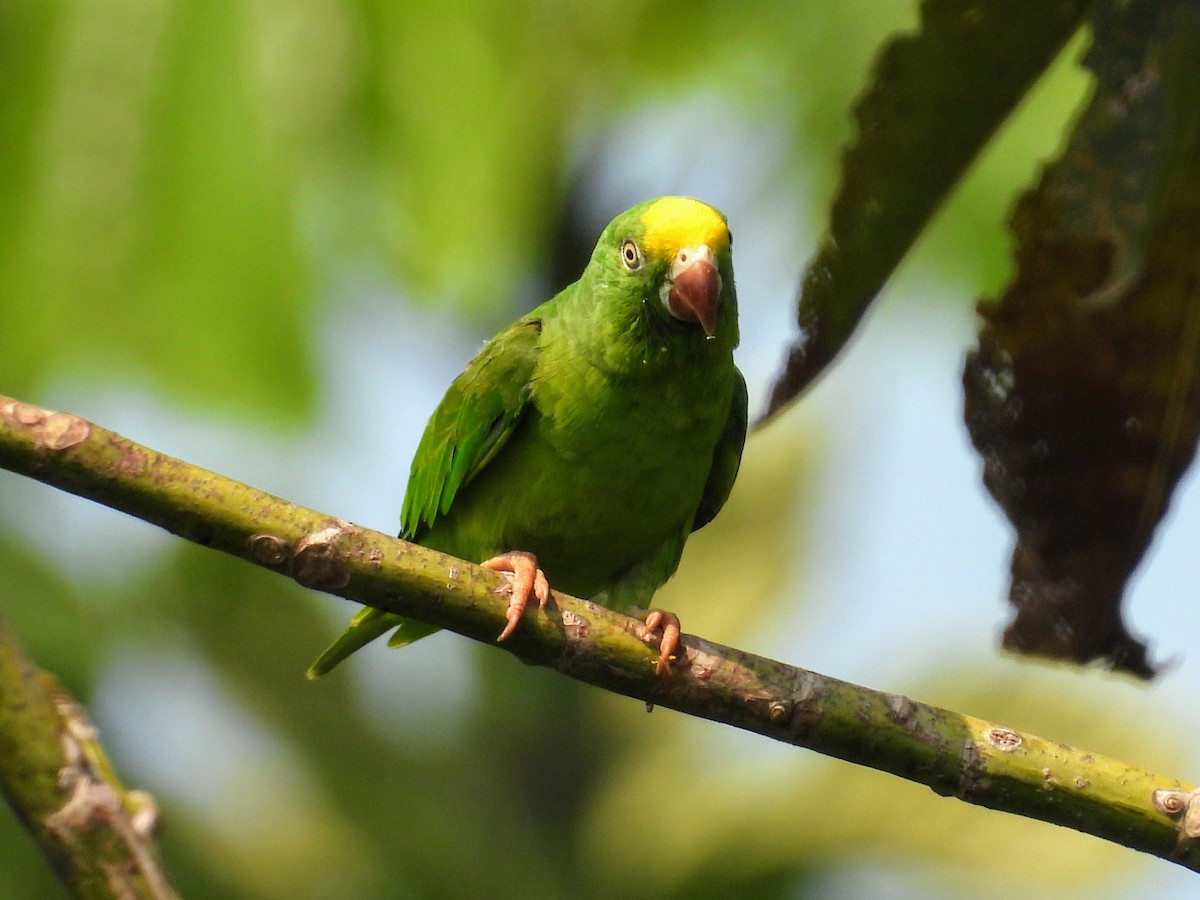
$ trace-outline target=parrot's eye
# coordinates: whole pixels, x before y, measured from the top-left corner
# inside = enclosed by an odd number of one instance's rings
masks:
[[[641,257],[640,252],[635,242],[627,239],[622,243],[621,250],[621,258],[626,268],[630,270],[635,270],[641,267]]]

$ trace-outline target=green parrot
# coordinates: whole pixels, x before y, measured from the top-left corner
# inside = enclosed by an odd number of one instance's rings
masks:
[[[679,621],[672,613],[646,608],[654,592],[676,571],[688,534],[710,522],[726,501],[738,470],[747,428],[747,389],[732,357],[739,339],[730,234],[725,217],[711,206],[690,198],[665,197],[635,205],[606,226],[580,279],[496,335],[453,382],[426,427],[413,461],[401,514],[402,538],[510,575],[511,599],[501,640],[513,633],[532,596],[542,608],[549,598],[549,580],[561,591],[614,608],[633,607],[643,639],[659,643],[658,673],[665,672],[679,645]],[[360,647],[394,628],[390,646],[404,646],[438,628],[368,606],[307,671],[309,679],[319,677]]]

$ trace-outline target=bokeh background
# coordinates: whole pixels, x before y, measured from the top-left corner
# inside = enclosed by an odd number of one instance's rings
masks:
[[[541,2],[422,4],[379,0],[51,1],[0,4],[0,393],[80,414],[142,443],[360,524],[394,532],[411,453],[443,389],[487,337],[574,277],[604,222],[639,199],[672,192],[698,196],[725,210],[733,228],[744,341],[737,357],[759,410],[793,331],[794,291],[837,182],[838,148],[852,135],[848,111],[886,37],[916,25],[916,4],[891,0],[803,3]],[[1190,872],[1062,829],[964,805],[913,784],[586,688],[445,633],[397,654],[373,647],[316,685],[302,671],[353,610],[346,605],[68,495],[0,471],[0,610],[31,655],[88,705],[125,780],[155,793],[164,811],[163,854],[173,883],[186,897],[838,897],[1183,896],[1196,889]],[[997,652],[1011,534],[985,493],[961,422],[959,374],[978,296],[997,293],[1009,270],[1006,210],[1056,147],[1090,85],[1075,63],[1087,37],[1074,41],[990,146],[893,281],[852,347],[799,405],[750,438],[739,483],[723,515],[691,541],[680,573],[659,598],[692,632],[833,675],[1001,722],[1186,779],[1200,770],[1194,549],[1200,536],[1200,493],[1189,477],[1131,591],[1130,622],[1170,664],[1155,685],[1015,659]],[[53,897],[56,883],[12,814],[0,811],[0,897]]]

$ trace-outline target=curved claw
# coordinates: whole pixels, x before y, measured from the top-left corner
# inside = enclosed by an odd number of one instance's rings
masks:
[[[481,563],[482,567],[509,575],[511,583],[511,597],[506,614],[507,624],[498,637],[497,642],[503,641],[513,633],[527,608],[531,594],[538,599],[538,609],[544,609],[550,595],[549,583],[534,554],[523,551],[511,551],[491,558]]]
[[[647,611],[635,610],[631,613],[644,622],[639,635],[645,643],[653,643],[657,632],[659,658],[656,664],[656,675],[661,676],[666,673],[678,650],[681,637],[681,622],[675,614],[659,609],[652,609]]]

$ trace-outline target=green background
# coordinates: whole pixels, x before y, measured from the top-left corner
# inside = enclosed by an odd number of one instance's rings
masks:
[[[821,3],[402,3],[330,0],[182,3],[166,0],[0,2],[0,393],[82,415],[158,449],[360,524],[394,532],[411,452],[441,391],[488,335],[571,279],[603,223],[634,201],[670,192],[698,195],[726,211],[733,229],[751,410],[760,409],[793,327],[794,291],[836,185],[839,147],[852,135],[848,110],[882,41],[917,22],[914,4],[886,0]],[[444,633],[398,655],[376,647],[315,685],[302,672],[351,611],[350,606],[0,471],[0,610],[31,655],[88,705],[123,777],[159,799],[167,874],[185,897],[710,897],[1137,896],[1191,884],[1173,867],[1062,829],[965,806],[908,783],[582,687]],[[905,264],[852,349],[799,406],[750,439],[739,484],[724,514],[692,540],[679,576],[659,598],[694,633],[1186,777],[1196,769],[1197,654],[1185,638],[1200,631],[1183,579],[1195,534],[1187,493],[1135,592],[1134,620],[1177,665],[1154,687],[1015,660],[997,653],[1010,534],[982,491],[959,419],[959,365],[973,332],[972,301],[999,288],[1008,272],[1006,208],[1056,146],[1086,90],[1075,41],[993,143]],[[0,896],[53,896],[55,882],[11,813],[0,814]]]

